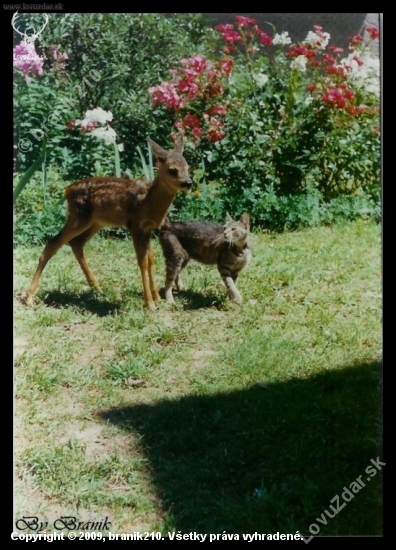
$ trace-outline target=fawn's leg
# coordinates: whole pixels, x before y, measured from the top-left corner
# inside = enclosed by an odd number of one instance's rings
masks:
[[[26,303],[31,306],[33,302],[33,296],[37,289],[41,275],[47,263],[56,252],[65,244],[84,231],[89,227],[89,221],[82,226],[77,226],[74,220],[70,222],[67,221],[64,227],[60,233],[49,241],[45,247],[40,257],[37,269],[30,285],[26,292]]]
[[[238,304],[241,304],[243,300],[241,295],[236,287],[235,283],[237,278],[237,274],[232,273],[231,271],[222,269],[223,270],[219,270],[226,288],[227,288],[228,294],[231,300]]]
[[[151,312],[156,310],[151,291],[151,285],[149,271],[149,266],[150,262],[149,257],[149,252],[151,232],[148,233],[133,231],[132,236],[133,241],[142,278],[145,305]]]
[[[90,228],[71,240],[69,243],[76,258],[86,278],[89,285],[99,291],[102,290],[101,289],[96,279],[92,273],[86,261],[84,253],[83,248],[88,241],[97,233],[101,226],[99,225],[92,225]]]
[[[154,256],[154,252],[152,246],[150,239],[148,250],[148,271],[150,287],[152,297],[155,302],[161,299],[159,293],[157,285],[155,279]]]

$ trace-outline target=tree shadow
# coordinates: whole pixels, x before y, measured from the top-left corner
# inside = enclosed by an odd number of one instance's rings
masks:
[[[382,474],[378,472],[372,484],[365,470],[381,453],[381,406],[379,385],[380,367],[376,362],[326,372],[307,379],[292,379],[285,382],[266,385],[258,384],[250,388],[210,395],[191,395],[158,403],[114,408],[99,412],[100,418],[140,437],[142,451],[148,459],[153,482],[168,513],[168,526],[185,533],[192,531],[199,533],[294,533],[298,530],[305,535],[309,535],[308,527],[314,522],[320,527],[320,535],[380,535],[382,530],[381,487]],[[361,474],[366,485],[332,520],[325,514],[326,526],[316,520],[327,509],[331,511],[330,500],[344,491]]]

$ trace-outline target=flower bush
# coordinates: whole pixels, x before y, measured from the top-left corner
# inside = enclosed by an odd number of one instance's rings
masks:
[[[84,134],[88,133],[91,137],[95,138],[100,141],[103,141],[106,146],[113,145],[115,158],[115,173],[117,177],[121,176],[119,151],[121,153],[124,149],[124,145],[121,143],[116,144],[117,132],[109,125],[113,118],[113,114],[109,111],[107,112],[100,108],[95,108],[86,112],[82,120],[76,119],[72,119],[65,125],[70,132],[75,128],[80,128],[80,134]],[[97,160],[96,167],[98,172],[100,172],[100,162]]]
[[[206,182],[217,182],[226,209],[231,209],[237,216],[247,209],[256,224],[268,226],[274,220],[275,225],[293,227],[307,223],[307,219],[295,220],[287,208],[296,208],[296,201],[288,198],[301,196],[303,202],[325,212],[324,203],[340,195],[366,197],[371,206],[379,202],[380,141],[379,132],[379,60],[370,54],[369,44],[365,43],[360,35],[349,38],[349,53],[330,43],[331,36],[316,24],[303,41],[294,44],[286,31],[269,34],[263,31],[252,17],[236,16],[235,24],[217,25],[210,50],[216,54],[200,55],[181,60],[180,66],[170,71],[171,78],[148,90],[154,109],[167,111],[172,114],[175,130],[184,132],[193,145],[192,153],[196,160],[204,159]],[[366,30],[371,40],[379,39],[377,29],[370,27]],[[187,215],[185,198],[179,198],[180,215]],[[319,217],[315,213],[312,223]]]
[[[26,82],[30,82],[31,78],[30,74],[42,76],[43,72],[43,65],[44,61],[42,57],[38,55],[35,49],[34,43],[27,43],[26,41],[22,41],[14,47],[13,54],[13,66],[23,74]]]
[[[72,119],[82,119],[85,112],[98,106],[114,114],[112,126],[125,146],[124,165],[133,171],[141,164],[135,147],[145,144],[148,135],[165,144],[168,137],[169,119],[166,115],[159,120],[153,116],[146,88],[159,80],[171,64],[181,57],[180,51],[187,55],[197,48],[205,32],[203,24],[198,14],[176,14],[170,18],[160,14],[110,14],[52,14],[50,24],[37,40],[34,59],[17,57],[27,53],[23,44],[19,44],[20,36],[15,32],[14,65],[14,149],[15,153],[14,168],[16,172],[24,172],[40,154],[44,134],[48,143],[48,161],[57,166],[67,182],[97,173],[96,164],[100,162],[102,171],[111,174],[114,169],[114,156],[104,149],[95,154],[78,132],[65,132],[65,125]],[[31,140],[31,149],[18,148],[20,140]]]
[[[170,123],[167,115],[158,119],[154,117],[146,91],[147,86],[154,85],[183,52],[187,57],[198,45],[206,31],[199,14],[176,14],[170,18],[160,14],[70,14],[52,14],[50,24],[35,43],[34,52],[27,50],[18,33],[14,32],[14,175],[15,237],[18,242],[34,242],[52,234],[56,222],[61,225],[60,213],[63,209],[63,191],[67,183],[95,175],[112,175],[118,172],[119,154],[124,147],[122,170],[141,176],[141,162],[136,148],[145,144],[148,135],[160,143],[167,144]],[[104,124],[76,126],[75,121],[84,120],[84,114],[99,107],[114,115],[110,125]],[[54,183],[59,186],[59,193],[54,193]],[[117,134],[117,143],[113,143],[114,130]]]
[[[227,115],[227,106],[221,102],[234,63],[232,59],[223,58],[216,62],[212,62],[202,55],[196,55],[189,58],[185,58],[180,61],[181,67],[172,71],[173,75],[172,81],[165,82],[156,87],[150,87],[148,91],[152,98],[152,105],[161,104],[178,115],[185,110],[189,111],[194,110],[178,118],[175,123],[177,130],[190,135],[194,141],[205,136],[210,142],[220,141],[225,135],[222,118]],[[201,118],[195,113],[201,113]]]
[[[35,190],[35,203],[44,208],[33,212],[36,221],[50,219],[51,199],[54,194],[46,193],[47,168],[61,189],[69,182],[88,176],[119,173],[119,152],[123,149],[123,169],[133,176],[142,174],[140,152],[148,136],[163,144],[180,132],[185,134],[188,159],[193,177],[198,186],[195,193],[178,196],[174,204],[174,216],[223,220],[227,209],[235,216],[249,209],[253,224],[278,229],[289,228],[380,212],[380,185],[379,62],[361,35],[350,37],[349,51],[342,51],[322,28],[315,26],[301,42],[294,43],[286,30],[262,29],[252,17],[237,16],[234,24],[219,24],[216,29],[207,28],[197,14],[175,14],[170,17],[157,14],[54,14],[51,23],[35,45],[22,42],[15,34],[14,61],[14,170],[17,191],[27,181],[32,167],[44,168],[41,177],[34,177],[27,197]],[[16,203],[16,211],[24,204],[24,234],[29,235],[25,190]],[[378,40],[378,28],[369,27],[364,31],[369,40]]]

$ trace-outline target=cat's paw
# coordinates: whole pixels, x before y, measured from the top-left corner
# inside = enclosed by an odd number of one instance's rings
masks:
[[[180,283],[178,284],[176,284],[176,288],[178,292],[183,291],[185,291],[187,287],[184,284]]]
[[[238,305],[241,305],[243,302],[243,300],[240,294],[239,293],[237,294],[233,294],[235,295],[231,296],[232,301]]]
[[[167,303],[170,304],[175,304],[173,296],[172,291],[173,290],[169,289],[165,291],[165,298]]]

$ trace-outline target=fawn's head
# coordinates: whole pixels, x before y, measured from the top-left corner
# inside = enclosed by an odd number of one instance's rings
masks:
[[[167,152],[150,138],[148,140],[153,153],[157,160],[158,175],[173,191],[186,190],[192,188],[192,181],[189,175],[188,165],[182,154],[184,146],[183,137],[181,134],[175,143],[173,151]]]

